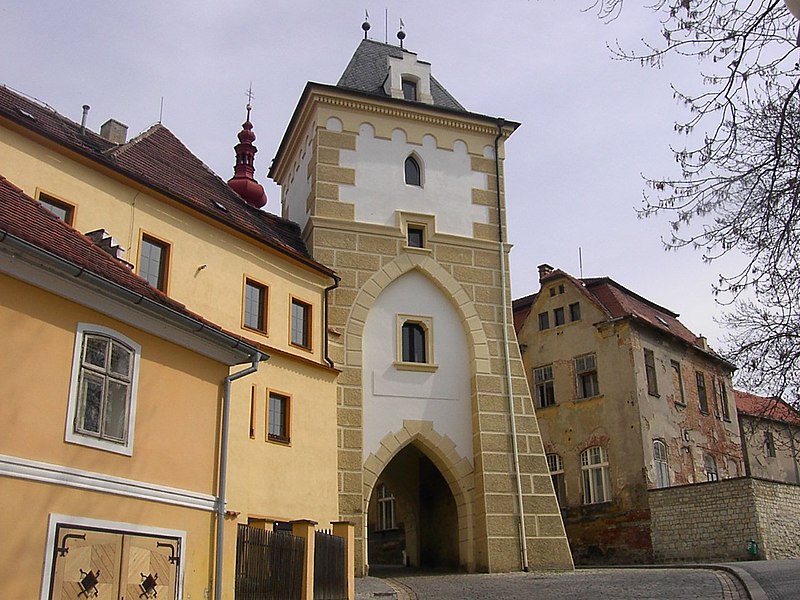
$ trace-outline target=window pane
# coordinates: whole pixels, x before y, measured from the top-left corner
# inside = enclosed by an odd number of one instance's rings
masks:
[[[112,343],[112,349],[110,369],[112,373],[126,377],[130,377],[130,367],[132,354],[129,349],[116,343]]]
[[[39,201],[41,205],[61,220],[71,225],[73,220],[73,207],[43,194],[40,194]]]
[[[100,434],[100,421],[103,390],[103,378],[85,371],[82,374],[79,386],[79,411],[77,417],[76,428],[82,432]]]
[[[560,307],[553,310],[554,316],[554,320],[555,326],[563,325],[565,322],[565,317],[564,308]]]
[[[408,157],[405,162],[405,183],[409,185],[420,186],[421,184],[421,171],[419,163],[412,157]]]
[[[570,316],[570,320],[574,322],[581,319],[580,303],[569,304]]]
[[[106,358],[108,350],[108,339],[92,336],[87,336],[85,340],[84,353],[84,357],[83,362],[87,364],[96,366],[102,369],[106,368]]]
[[[117,441],[124,442],[126,437],[127,424],[128,386],[124,383],[113,381],[109,381],[105,406],[105,410],[103,428],[103,437]]]
[[[539,313],[538,318],[539,330],[544,330],[549,328],[549,313],[543,312],[544,313]]]
[[[417,99],[417,87],[416,82],[406,79],[402,79],[402,86],[403,96],[405,100],[416,101]]]
[[[261,286],[250,281],[247,281],[245,287],[244,324],[247,327],[261,331],[265,331],[265,300],[266,290]]]
[[[423,230],[419,228],[408,227],[408,247],[422,248],[424,243],[423,236]]]
[[[270,394],[269,399],[268,433],[270,437],[275,437],[284,440],[288,439],[287,422],[287,407],[288,399],[282,396],[275,394]]]
[[[146,280],[150,285],[163,291],[165,282],[166,245],[154,239],[143,235],[141,247],[139,271],[140,276]]]
[[[425,329],[421,324],[409,322],[402,325],[402,362],[426,363],[426,348]]]
[[[297,301],[293,300],[292,305],[291,332],[291,343],[304,347],[309,347],[308,322],[308,317],[309,307]]]

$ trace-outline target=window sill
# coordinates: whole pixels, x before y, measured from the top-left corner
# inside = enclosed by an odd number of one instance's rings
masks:
[[[291,445],[290,444],[290,439],[285,437],[273,435],[274,434],[268,434],[268,439],[267,441],[287,446]]]
[[[678,401],[674,401],[675,406],[682,409],[687,407],[687,404],[684,402]]]
[[[404,371],[429,372],[434,372],[438,370],[438,365],[431,363],[416,363],[395,361],[393,365],[397,370]]]
[[[100,439],[90,436],[86,436],[76,432],[69,432],[65,438],[65,442],[86,447],[109,452],[126,456],[132,456],[133,452],[132,444],[123,444]]]
[[[579,397],[576,399],[578,402],[591,400],[596,399],[601,399],[605,396],[602,394],[598,394],[596,395],[584,397]]]
[[[268,334],[266,330],[262,330],[257,328],[250,327],[246,325],[242,325],[242,329],[248,332],[248,333],[252,333],[268,337]]]
[[[309,346],[305,346],[291,342],[290,341],[290,346],[293,348],[304,351],[309,353],[313,352],[313,348]]]
[[[409,246],[407,245],[403,247],[405,251],[411,253],[425,255],[432,255],[432,248],[423,247]]]

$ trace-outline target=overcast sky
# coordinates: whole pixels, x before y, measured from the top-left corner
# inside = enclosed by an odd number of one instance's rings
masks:
[[[514,298],[538,291],[537,265],[545,262],[579,276],[579,248],[582,252],[584,276],[605,276],[680,314],[684,324],[719,348],[722,331],[713,321],[721,312],[710,291],[722,266],[702,264],[699,252],[664,252],[660,239],[670,233],[665,219],[638,220],[634,208],[641,204],[645,175],[657,177],[678,173],[669,146],[685,144],[673,131],[674,121],[684,116],[669,87],[672,81],[698,89],[698,66],[692,60],[672,61],[659,71],[612,59],[606,45],[617,39],[633,48],[641,38],[658,38],[657,19],[650,13],[636,8],[632,0],[620,19],[606,25],[584,9],[591,0],[407,0],[315,1],[106,0],[6,2],[0,10],[0,82],[49,104],[63,115],[80,122],[82,104],[91,105],[88,124],[95,131],[110,117],[128,124],[131,137],[158,121],[163,97],[163,123],[224,180],[232,175],[236,137],[244,117],[247,87],[252,83],[254,95],[252,119],[257,137],[256,177],[267,188],[269,211],[280,213],[280,193],[265,174],[306,81],[335,84],[361,39],[365,8],[369,11],[372,39],[385,41],[384,16],[388,9],[388,41],[395,44],[400,17],[405,23],[405,47],[432,64],[433,75],[470,111],[520,121],[523,126],[507,141],[505,166],[512,263],[512,284]]]

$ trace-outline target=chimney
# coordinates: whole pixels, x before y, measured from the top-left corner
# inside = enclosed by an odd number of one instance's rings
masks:
[[[709,350],[708,341],[707,343],[707,338],[701,334],[700,334],[697,339],[697,344],[702,350],[707,351]]]
[[[545,263],[538,266],[539,280],[541,281],[555,270],[551,265]]]
[[[100,248],[113,257],[122,260],[125,250],[119,246],[119,242],[112,237],[105,229],[99,229],[84,234],[88,237]]]
[[[126,143],[127,133],[128,126],[114,119],[109,119],[100,127],[100,136],[109,141],[116,144],[121,145]]]
[[[85,132],[87,119],[90,107],[87,103],[82,106],[82,117],[80,127],[80,133],[82,136]]]

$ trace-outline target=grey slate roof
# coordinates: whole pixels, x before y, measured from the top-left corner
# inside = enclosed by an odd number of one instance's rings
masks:
[[[337,87],[356,91],[382,97],[388,97],[383,87],[388,74],[388,57],[402,58],[404,54],[412,54],[403,48],[367,39],[363,39],[359,45],[338,82]],[[468,111],[431,75],[430,87],[434,106],[464,112]]]

